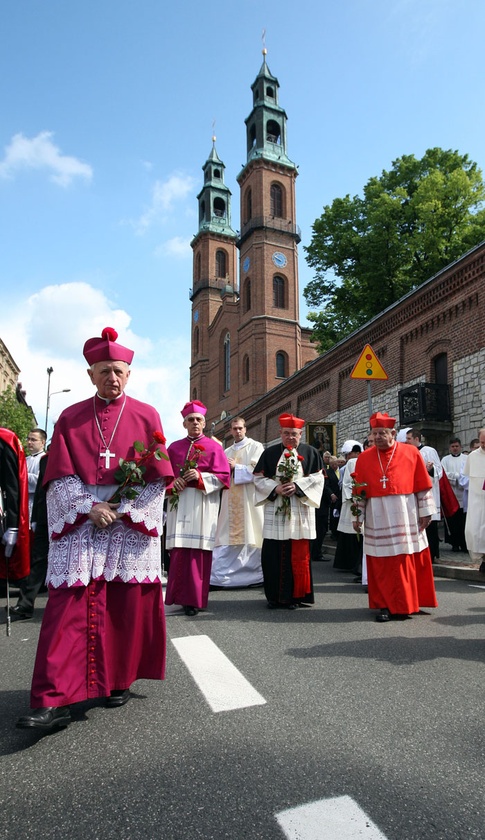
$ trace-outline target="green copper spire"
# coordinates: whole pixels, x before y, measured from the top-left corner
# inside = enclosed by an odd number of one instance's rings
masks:
[[[262,158],[295,168],[295,164],[287,157],[286,146],[286,128],[287,116],[285,110],[278,105],[278,94],[279,82],[271,73],[266,61],[267,49],[263,48],[263,62],[258,75],[251,87],[253,94],[253,109],[245,122],[247,129],[247,162],[257,158]]]
[[[204,185],[197,197],[199,205],[199,232],[208,231],[235,237],[236,233],[231,227],[231,193],[229,189],[224,183],[224,174],[225,166],[217,154],[215,145],[216,137],[212,136],[213,145],[208,158],[202,168],[204,173]]]

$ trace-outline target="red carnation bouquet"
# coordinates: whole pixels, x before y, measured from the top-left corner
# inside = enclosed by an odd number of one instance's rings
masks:
[[[184,462],[179,469],[179,476],[182,477],[188,470],[196,468],[200,457],[205,448],[202,444],[195,443],[191,443]],[[178,507],[180,497],[178,492],[172,487],[170,498],[170,510],[176,510]]]
[[[280,483],[285,484],[293,481],[294,477],[299,473],[299,469],[300,463],[304,461],[303,456],[299,455],[296,450],[290,449],[284,451],[284,460],[278,465],[277,469],[280,479]],[[282,515],[283,519],[287,518],[291,519],[291,502],[290,498],[286,496],[282,496],[280,505],[276,510],[274,515]]]
[[[168,460],[168,455],[159,448],[159,445],[165,445],[166,439],[161,431],[154,431],[152,437],[152,441],[147,448],[142,441],[135,441],[132,446],[137,454],[133,460],[119,459],[119,467],[114,476],[115,480],[121,484],[109,502],[119,503],[123,497],[127,499],[134,499],[146,485],[144,478],[146,471],[146,464],[152,458],[159,460],[163,459]]]

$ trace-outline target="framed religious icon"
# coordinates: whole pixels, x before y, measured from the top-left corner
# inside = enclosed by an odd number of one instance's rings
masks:
[[[306,442],[318,449],[322,453],[327,450],[336,455],[336,423],[306,423]]]

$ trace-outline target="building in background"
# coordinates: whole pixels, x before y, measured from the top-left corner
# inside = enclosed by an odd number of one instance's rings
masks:
[[[231,193],[225,182],[225,166],[216,152],[215,141],[204,167],[204,184],[198,196],[200,226],[192,242],[193,254],[190,396],[208,405],[207,419],[218,437],[229,442],[230,418],[242,413],[246,420],[248,435],[269,444],[279,438],[278,417],[283,411],[305,417],[311,423],[335,424],[337,450],[346,438],[366,438],[369,412],[368,383],[349,377],[365,346],[369,343],[388,374],[388,380],[371,382],[372,407],[398,417],[400,426],[419,427],[427,442],[443,454],[447,452],[451,433],[468,442],[485,420],[485,243],[480,244],[319,357],[310,341],[311,331],[299,325],[298,249],[300,234],[296,221],[295,183],[298,169],[287,155],[286,130],[287,115],[278,102],[279,83],[268,68],[264,51],[263,64],[252,86],[253,107],[246,121],[247,162],[237,177],[240,193],[240,232],[233,230],[231,219]]]

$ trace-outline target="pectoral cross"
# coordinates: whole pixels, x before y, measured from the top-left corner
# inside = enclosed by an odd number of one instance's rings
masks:
[[[110,460],[111,458],[115,458],[115,453],[111,453],[108,446],[105,451],[100,453],[100,457],[104,457],[105,459],[105,468],[108,469],[110,468]]]
[[[379,481],[382,483],[384,489],[386,489],[386,487],[388,480],[386,476],[384,474]]]

